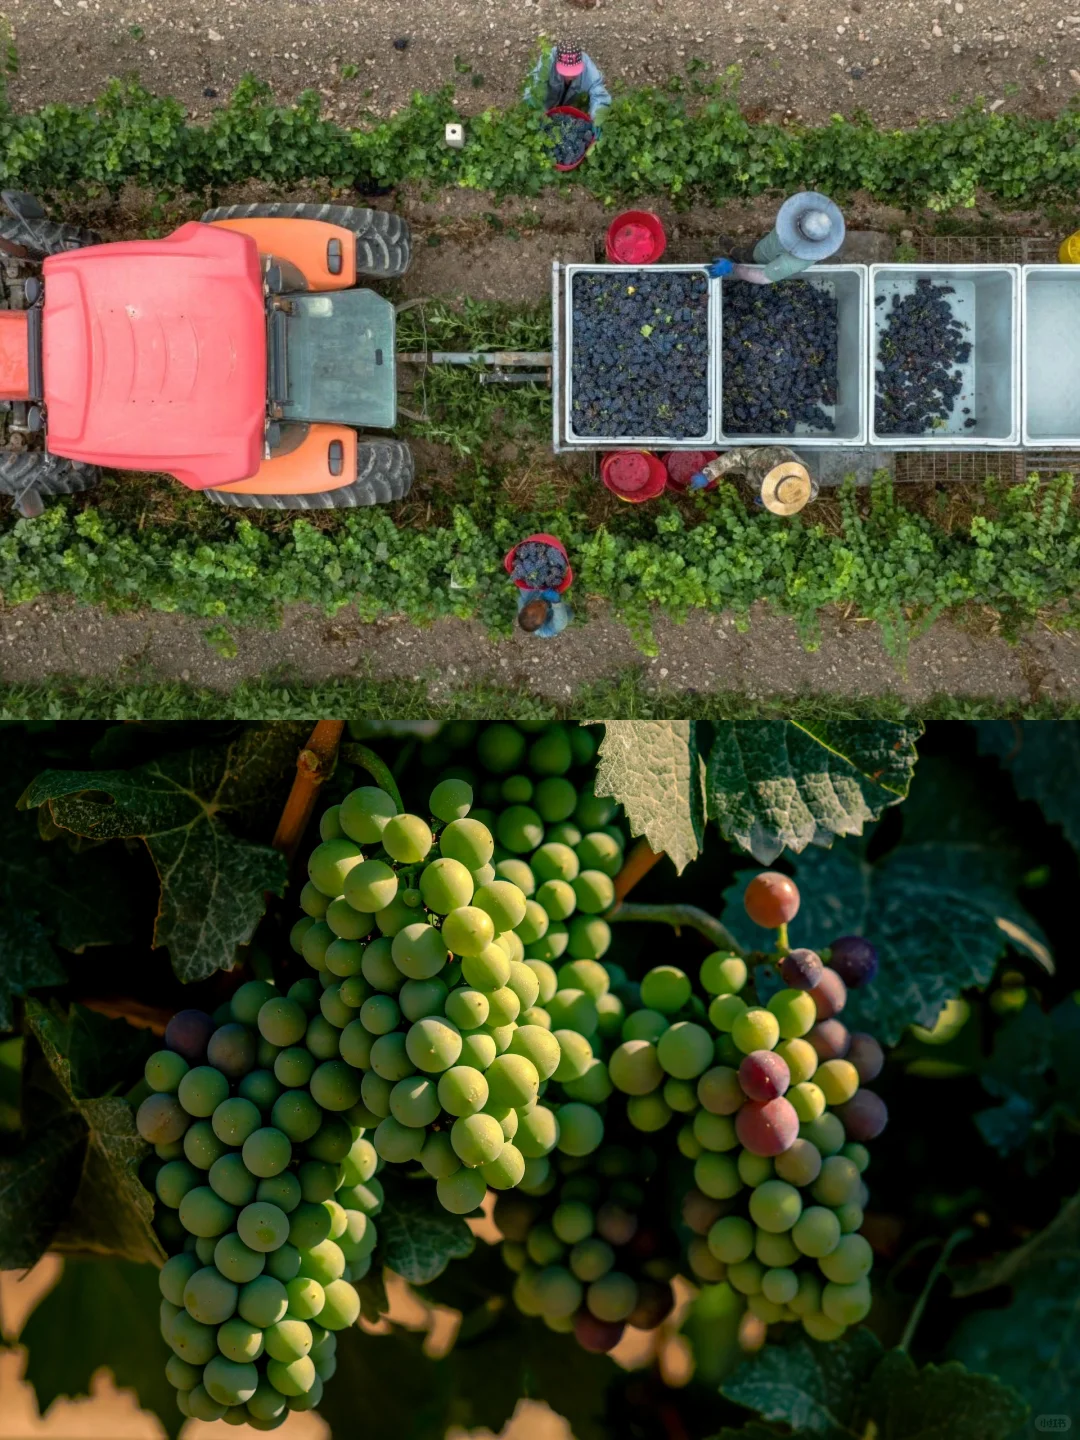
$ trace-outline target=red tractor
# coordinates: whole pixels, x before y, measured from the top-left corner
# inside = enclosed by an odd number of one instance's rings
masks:
[[[96,482],[100,468],[166,473],[222,505],[297,510],[347,508],[400,500],[410,491],[412,456],[402,440],[360,432],[392,430],[396,422],[395,311],[391,302],[358,284],[362,278],[399,278],[409,266],[411,245],[407,224],[390,212],[334,205],[268,204],[217,208],[162,239],[109,243],[75,227],[51,222],[33,196],[4,191],[5,215],[0,215],[0,352],[0,399],[9,411],[7,448],[0,450],[0,488],[25,516],[40,514],[43,497],[82,491]]]

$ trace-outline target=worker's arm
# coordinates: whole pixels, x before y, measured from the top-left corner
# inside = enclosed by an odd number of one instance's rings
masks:
[[[588,55],[582,55],[584,67],[581,78],[581,90],[588,95],[590,117],[598,129],[612,103],[612,98],[604,83],[601,73],[598,68]]]

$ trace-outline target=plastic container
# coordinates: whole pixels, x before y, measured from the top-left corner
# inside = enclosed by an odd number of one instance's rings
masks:
[[[546,112],[547,115],[567,114],[591,123],[591,118],[589,114],[575,107],[569,106],[556,106]],[[577,160],[568,164],[554,162],[554,168],[559,171],[566,172],[575,169],[581,164],[588,152],[595,143],[595,134],[588,142],[585,149]]]
[[[576,433],[573,422],[574,381],[573,366],[573,288],[576,275],[591,273],[612,274],[607,264],[572,264],[564,266],[565,284],[563,299],[565,340],[560,360],[566,379],[560,398],[563,409],[562,421],[567,447],[598,449],[606,444],[666,451],[677,445],[698,449],[715,443],[718,406],[716,356],[719,350],[720,283],[709,280],[706,265],[672,264],[633,268],[653,272],[682,272],[705,276],[708,287],[708,327],[710,358],[707,377],[708,403],[706,431],[699,435],[645,435],[589,436]],[[629,268],[626,273],[629,282],[632,273]]]
[[[639,266],[657,263],[666,249],[667,238],[660,218],[651,212],[637,211],[628,211],[618,215],[606,231],[605,248],[608,260],[613,263]]]
[[[620,499],[630,503],[641,503],[655,498],[663,492],[667,485],[668,473],[665,464],[656,456],[646,451],[619,451],[606,453],[601,462],[600,469],[602,482],[608,490]]]
[[[1077,366],[1080,359],[1080,271],[1072,265],[1025,265],[1022,275],[1021,325],[1022,347],[1022,445],[1040,448],[1059,446],[1075,449],[1080,445],[1080,387],[1077,383]]]
[[[837,368],[837,404],[823,408],[833,421],[835,430],[812,429],[800,421],[793,433],[728,433],[723,430],[723,404],[722,313],[719,327],[720,339],[715,348],[714,364],[719,372],[718,440],[728,446],[774,444],[790,444],[799,447],[826,448],[865,446],[867,431],[866,371],[867,367],[867,266],[855,264],[812,265],[797,277],[835,295],[837,303],[838,341]],[[797,281],[775,282],[782,285]]]
[[[1059,262],[1063,264],[1080,264],[1080,231],[1077,231],[1063,241],[1059,249],[1058,256]]]
[[[878,265],[870,266],[870,294],[871,336],[868,381],[871,444],[902,450],[940,448],[980,449],[1017,446],[1020,441],[1020,267],[1016,265],[915,265],[896,266]],[[956,318],[967,327],[966,337],[973,344],[969,361],[951,367],[962,373],[962,389],[949,416],[918,435],[894,435],[876,431],[876,379],[878,347],[886,324],[892,294],[910,294],[921,277],[952,286],[955,293],[945,297]],[[968,418],[976,419],[973,428],[964,426]]]
[[[678,493],[686,493],[693,475],[703,470],[705,466],[717,457],[718,451],[688,451],[681,450],[669,452],[662,458],[668,473],[667,487]],[[702,492],[715,489],[718,482],[713,479]]]
[[[546,533],[535,533],[526,537],[511,549],[504,558],[504,569],[509,575],[512,571],[516,552],[519,545],[530,542],[546,543],[556,549],[568,560],[566,548],[558,538]],[[564,593],[572,584],[573,572],[568,562],[566,571],[562,581],[555,588],[558,594]],[[526,582],[515,579],[514,585],[525,592],[531,588]]]

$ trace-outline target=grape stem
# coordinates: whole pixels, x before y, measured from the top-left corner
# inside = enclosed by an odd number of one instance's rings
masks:
[[[671,925],[677,932],[683,928],[695,929],[704,936],[716,947],[743,957],[748,953],[721,922],[700,908],[686,904],[650,904],[618,903],[603,917],[610,922],[623,921],[657,922]]]
[[[634,845],[615,878],[614,883],[615,905],[619,905],[630,891],[663,857],[665,852],[652,850],[647,841],[643,837]]]
[[[387,792],[394,800],[398,808],[398,813],[404,813],[404,807],[398,787],[391,771],[378,755],[366,746],[356,743],[349,743],[342,747],[342,758],[350,763],[358,765],[368,773],[378,786]]]
[[[788,955],[790,948],[786,921],[777,928],[776,949],[776,954],[781,959]]]
[[[911,1313],[898,1346],[899,1350],[907,1352],[911,1344],[932,1290],[943,1273],[954,1250],[974,1233],[968,1228],[964,1227],[957,1230],[946,1240],[940,1256],[932,1269]]]
[[[345,722],[324,720],[317,722],[306,745],[297,757],[297,772],[271,844],[291,862],[297,851],[313,812],[322,783],[333,773]]]

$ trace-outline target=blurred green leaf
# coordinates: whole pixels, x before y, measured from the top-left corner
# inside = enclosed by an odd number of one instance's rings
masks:
[[[175,1393],[163,1374],[169,1353],[158,1327],[159,1294],[156,1268],[117,1260],[67,1258],[57,1285],[35,1306],[19,1338],[28,1351],[26,1379],[33,1388],[43,1416],[57,1399],[89,1396],[95,1372],[103,1367],[111,1371],[118,1388],[133,1390],[141,1407],[157,1416],[169,1437],[176,1437],[185,1421],[176,1405]]]
[[[378,1220],[379,1256],[385,1265],[411,1283],[421,1285],[440,1276],[451,1260],[468,1256],[474,1250],[475,1240],[470,1229],[462,1218],[443,1209],[437,1202],[430,1186],[398,1185],[389,1190]]]

